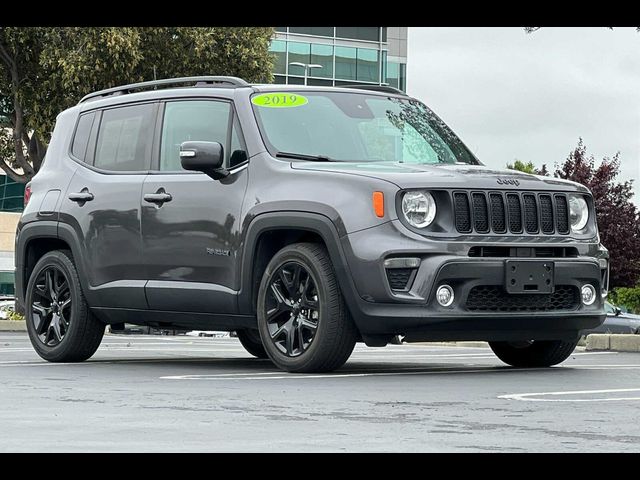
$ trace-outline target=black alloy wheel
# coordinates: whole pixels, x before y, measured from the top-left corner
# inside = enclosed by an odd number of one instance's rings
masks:
[[[306,351],[312,343],[318,328],[320,304],[316,284],[310,272],[300,263],[293,261],[289,261],[280,266],[278,270],[271,280],[267,294],[266,314],[268,330],[272,341],[280,352],[290,357],[297,357]]]
[[[93,315],[85,298],[76,266],[70,250],[54,250],[43,255],[35,264],[29,276],[25,291],[25,314],[28,334],[35,351],[44,359],[51,362],[78,362],[90,358],[98,348],[103,337],[106,325]]]
[[[64,271],[56,266],[49,266],[40,272],[35,282],[31,304],[33,325],[38,338],[45,346],[54,347],[60,344],[70,328],[72,301],[69,281]]]
[[[345,363],[353,350],[359,335],[342,295],[330,257],[324,245],[310,242],[301,242],[285,246],[272,257],[263,274],[258,293],[256,308],[259,333],[265,352],[275,365],[283,370],[291,372],[327,372],[337,369]]]

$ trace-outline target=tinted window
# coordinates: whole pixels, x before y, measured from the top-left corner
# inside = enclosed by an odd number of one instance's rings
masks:
[[[312,35],[321,36],[333,37],[334,33],[334,27],[289,27],[289,33],[295,33]]]
[[[375,41],[379,41],[379,27],[336,27],[336,37],[341,38],[345,38],[361,40]]]
[[[115,171],[140,171],[149,169],[150,152],[153,130],[153,104],[146,104],[104,110],[98,135],[94,166],[99,168]]]
[[[229,124],[230,104],[225,102],[211,101],[183,101],[179,102],[168,102],[165,107],[162,133],[160,163],[160,170],[167,171],[178,171],[182,170],[179,154],[180,143],[187,141],[200,141],[217,142],[223,145],[224,152],[228,159],[227,143]]]
[[[85,161],[85,157],[89,140],[91,130],[95,113],[91,112],[80,116],[73,140],[71,152],[72,152],[73,156],[80,160]]]
[[[286,42],[279,40],[272,40],[269,50],[271,53],[275,55],[273,71],[275,73],[286,74]]]

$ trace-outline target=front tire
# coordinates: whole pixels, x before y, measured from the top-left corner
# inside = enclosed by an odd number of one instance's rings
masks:
[[[326,249],[323,245],[312,243],[298,243],[284,247],[270,261],[263,275],[258,294],[257,313],[259,330],[266,353],[278,368],[291,372],[325,372],[335,370],[345,363],[353,351],[357,338],[357,331],[351,319],[338,285],[332,264]]]
[[[39,356],[50,362],[79,362],[90,358],[98,348],[104,335],[105,325],[91,313],[81,288],[80,281],[71,253],[65,249],[46,253],[36,264],[28,281],[25,299],[25,309],[27,329],[32,344]]]
[[[560,363],[566,360],[574,350],[578,343],[579,339],[573,340],[534,341],[526,342],[488,342],[491,348],[498,358],[505,363],[514,367],[524,368],[539,367],[549,367]]]
[[[246,330],[240,330],[236,331],[238,339],[247,352],[255,357],[260,359],[264,359],[269,358],[263,345],[258,331],[254,329],[248,329]]]

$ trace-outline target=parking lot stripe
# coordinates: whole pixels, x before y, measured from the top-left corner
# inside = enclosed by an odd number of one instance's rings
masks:
[[[580,402],[627,401],[640,400],[640,397],[615,397],[593,398],[577,398],[573,399],[561,398],[537,398],[535,397],[553,396],[551,397],[578,395],[587,395],[609,393],[619,393],[640,392],[640,388],[626,388],[622,389],[583,390],[571,391],[541,392],[530,393],[512,394],[498,396],[498,398],[503,399],[524,401],[537,402]]]

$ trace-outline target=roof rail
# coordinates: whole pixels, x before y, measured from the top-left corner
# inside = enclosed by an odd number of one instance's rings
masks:
[[[185,77],[164,79],[124,85],[94,92],[84,96],[79,103],[82,103],[88,100],[103,97],[120,95],[132,93],[133,90],[139,90],[168,85],[187,84],[195,83],[194,87],[217,84],[228,85],[234,87],[244,87],[249,85],[246,81],[238,77],[226,76],[196,76],[194,77]]]
[[[374,91],[389,93],[404,95],[408,95],[406,93],[394,87],[386,85],[381,85],[359,84],[360,85],[354,84],[349,85],[340,85],[340,88],[350,88],[367,90]]]

